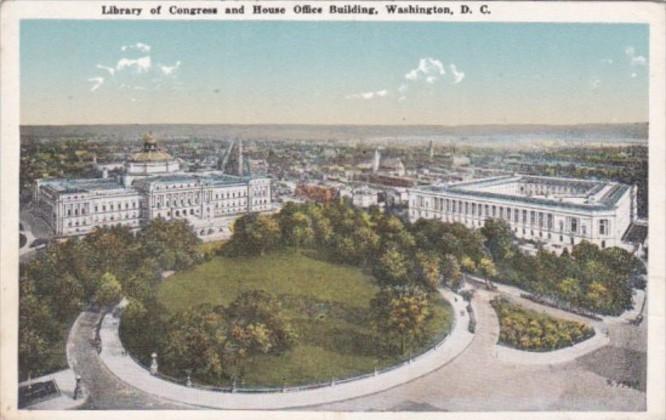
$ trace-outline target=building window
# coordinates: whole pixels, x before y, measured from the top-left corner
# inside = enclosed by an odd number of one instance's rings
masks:
[[[606,247],[606,242],[607,241],[603,240],[601,242],[601,247],[602,249]]]
[[[496,207],[494,204],[492,207],[492,217],[495,217],[496,215]]]
[[[547,226],[548,230],[552,230],[553,228],[553,216],[552,214],[548,214],[547,217]]]
[[[608,223],[608,219],[603,219],[599,220],[599,234],[602,235],[607,235],[609,232]]]
[[[530,211],[530,225],[535,225],[536,221],[536,215],[535,211]]]
[[[527,224],[527,210],[523,210],[522,213],[522,218],[523,224]]]
[[[578,219],[574,217],[572,217],[571,219],[571,223],[570,225],[572,234],[573,233],[577,233],[578,229]]]
[[[510,223],[511,219],[512,221],[511,208],[508,208],[506,209],[507,215],[507,219]]]

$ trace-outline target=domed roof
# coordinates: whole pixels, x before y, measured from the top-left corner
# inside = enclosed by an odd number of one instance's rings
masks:
[[[135,162],[163,161],[173,160],[173,157],[169,154],[165,152],[157,150],[159,151],[147,151],[135,153],[132,155],[131,160]]]
[[[157,144],[157,140],[155,138],[152,134],[153,133],[146,133],[145,135],[144,133],[143,140],[144,144]]]
[[[146,133],[143,137],[143,150],[140,152],[132,154],[129,161],[136,162],[150,162],[169,161],[174,160],[172,156],[158,147],[157,141],[151,133]]]

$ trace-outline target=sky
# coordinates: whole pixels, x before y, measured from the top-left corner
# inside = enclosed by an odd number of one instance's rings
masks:
[[[21,125],[181,123],[230,124],[408,124],[462,125],[475,124],[558,124],[640,122],[648,120],[648,26],[635,24],[469,23],[348,22],[114,21],[24,20],[21,25],[20,51],[21,79]]]

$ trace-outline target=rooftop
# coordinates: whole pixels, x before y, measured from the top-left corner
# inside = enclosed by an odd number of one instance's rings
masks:
[[[544,205],[556,205],[560,207],[579,209],[609,209],[614,207],[619,199],[631,188],[629,185],[610,182],[569,178],[520,175],[506,175],[441,185],[431,185],[418,188],[419,190],[437,193],[448,192],[452,193],[502,199],[512,201]]]
[[[110,178],[90,178],[88,179],[55,179],[45,180],[41,182],[41,185],[59,193],[65,194],[78,193],[109,192],[120,191],[132,191],[132,189],[125,187],[114,179]]]

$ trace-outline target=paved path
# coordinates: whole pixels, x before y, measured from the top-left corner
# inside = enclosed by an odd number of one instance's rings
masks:
[[[469,318],[466,312],[466,303],[462,298],[447,290],[441,290],[442,295],[453,305],[455,320],[451,333],[439,346],[416,358],[411,362],[389,371],[365,378],[309,390],[265,393],[260,395],[244,393],[224,393],[188,387],[164,380],[152,375],[130,357],[126,355],[118,334],[119,320],[109,315],[104,318],[100,332],[103,349],[100,356],[107,368],[125,382],[147,393],[158,396],[164,399],[203,407],[233,409],[281,409],[308,406],[334,402],[383,391],[421,377],[453,360],[464,351],[471,342],[474,336],[467,331]]]
[[[85,403],[87,395],[83,392],[75,401],[74,394],[76,382],[76,376],[73,370],[70,368],[19,383],[19,387],[40,382],[53,381],[56,383],[60,393],[57,397],[51,398],[29,406],[29,410],[64,410],[77,408]]]
[[[644,410],[646,406],[645,393],[631,388],[609,385],[609,380],[618,381],[634,377],[640,371],[645,369],[645,364],[635,366],[634,352],[618,346],[629,346],[637,336],[626,331],[630,329],[634,332],[638,328],[627,325],[615,325],[611,331],[611,345],[590,354],[579,360],[557,365],[528,365],[502,362],[496,359],[494,351],[499,329],[496,315],[489,302],[493,294],[479,289],[474,298],[477,315],[477,326],[475,338],[465,352],[451,363],[418,380],[375,395],[342,402],[314,407],[315,410],[352,411],[477,411],[572,410]],[[622,365],[624,361],[634,364],[634,371],[612,372],[605,370],[609,365]],[[626,359],[618,359],[619,354],[626,354]]]
[[[88,401],[81,407],[85,409],[129,409],[133,408],[152,409],[179,409],[188,408],[186,406],[165,401],[135,389],[120,380],[107,369],[99,358],[96,349],[91,343],[91,339],[94,335],[95,327],[100,315],[92,312],[83,312],[77,319],[72,328],[67,346],[68,361],[76,373],[82,377],[82,383],[89,395]]]
[[[556,365],[531,365],[501,362],[493,351],[498,338],[499,328],[496,314],[488,302],[493,294],[479,289],[474,299],[474,308],[477,320],[476,334],[464,352],[444,366],[417,379],[371,395],[307,407],[310,410],[357,411],[485,411],[508,410],[644,410],[646,406],[645,392],[646,346],[646,321],[639,326],[618,322],[609,325],[610,344],[573,361]],[[104,408],[125,409],[148,408],[180,409],[189,407],[173,403],[141,391],[122,382],[105,367],[89,342],[97,318],[96,314],[84,313],[76,324],[70,353],[76,357],[76,371],[81,374],[91,396],[85,408]],[[640,390],[615,385],[620,381],[635,380],[641,380]],[[254,396],[260,400],[264,395]]]

